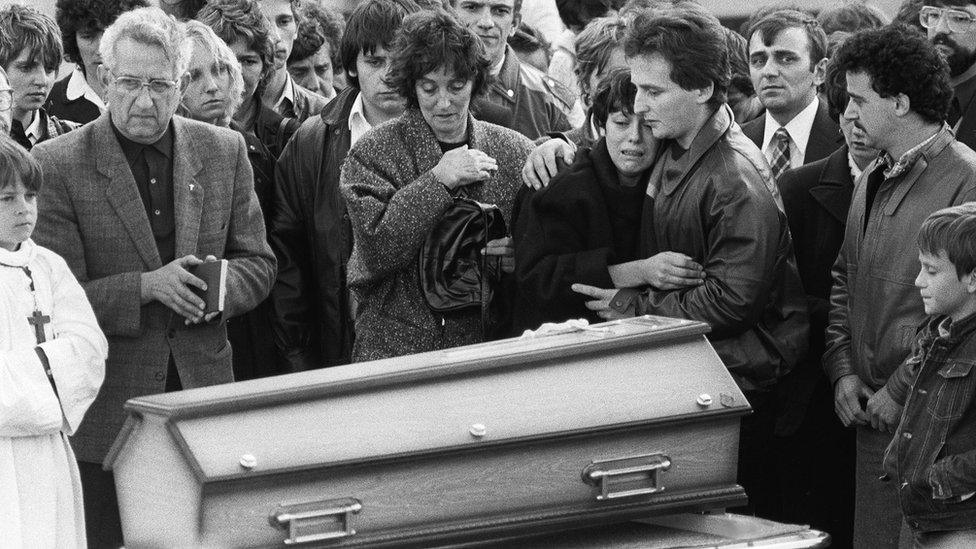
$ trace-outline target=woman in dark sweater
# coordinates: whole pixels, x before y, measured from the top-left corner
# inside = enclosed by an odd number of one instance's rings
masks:
[[[600,319],[585,308],[585,297],[570,290],[573,282],[603,287],[615,287],[614,272],[616,266],[637,260],[642,208],[650,173],[659,149],[648,125],[633,110],[636,89],[631,82],[629,70],[615,70],[601,81],[593,97],[591,118],[603,134],[591,149],[581,149],[573,165],[559,173],[547,187],[535,192],[524,190],[515,230],[516,272],[519,296],[515,319],[516,329],[534,329],[544,322],[559,322],[574,318]]]

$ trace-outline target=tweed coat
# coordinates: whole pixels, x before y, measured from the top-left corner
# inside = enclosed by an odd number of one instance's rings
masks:
[[[340,189],[346,200],[354,237],[354,243],[348,269],[348,283],[357,301],[353,361],[370,360],[451,347],[483,341],[480,311],[438,317],[431,312],[421,292],[419,277],[419,253],[424,240],[453,202],[453,197],[431,172],[443,155],[435,136],[418,109],[410,107],[401,117],[380,125],[364,135],[349,152],[341,172]],[[464,187],[465,195],[479,202],[497,204],[510,228],[514,198],[522,184],[521,169],[532,147],[531,141],[514,131],[477,120],[468,115],[469,148],[481,150],[498,161],[498,170],[489,180]]]
[[[38,200],[39,210],[35,241],[63,256],[85,290],[110,345],[104,385],[72,442],[80,461],[101,462],[124,421],[123,404],[132,397],[165,391],[168,362],[172,355],[184,389],[233,381],[230,346],[223,321],[185,327],[182,318],[158,301],[140,302],[140,274],[163,267],[147,216],[130,168],[112,129],[108,112],[89,124],[60,138],[37,145],[33,152],[43,167],[44,181]],[[253,188],[252,173],[243,137],[233,130],[173,117],[174,149],[173,173],[176,256],[209,254],[229,260],[224,317],[233,317],[250,310],[268,295],[275,275],[276,261],[265,239],[264,220]]]

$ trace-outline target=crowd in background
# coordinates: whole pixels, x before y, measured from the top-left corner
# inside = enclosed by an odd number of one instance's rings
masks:
[[[38,527],[52,546],[119,547],[124,540],[113,475],[100,466],[124,421],[123,405],[128,398],[429,351],[525,334],[545,334],[548,325],[582,317],[590,322],[649,314],[705,321],[712,344],[754,409],[742,423],[737,474],[750,503],[739,511],[825,530],[836,547],[970,547],[976,545],[976,357],[971,349],[976,319],[976,126],[976,0],[906,0],[892,21],[871,5],[852,0],[812,12],[783,3],[755,10],[737,30],[725,27],[700,4],[686,0],[364,0],[343,13],[317,0],[184,0],[151,7],[147,0],[58,0],[55,18],[18,3],[0,9],[0,268],[10,292],[9,325],[0,325],[0,407],[0,478],[24,486],[34,467],[49,467],[51,486],[0,495],[0,538],[28,547]],[[224,298],[214,310],[198,268],[222,261]],[[55,80],[63,59],[76,64],[68,76]],[[56,525],[38,526],[37,517],[57,512]]]

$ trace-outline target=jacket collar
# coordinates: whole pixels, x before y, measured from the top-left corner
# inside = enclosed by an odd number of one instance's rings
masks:
[[[976,314],[972,314],[956,322],[950,322],[948,326],[949,332],[946,343],[951,347],[960,341],[967,338],[976,331]],[[926,321],[924,325],[922,337],[923,339],[922,343],[927,344],[941,336],[939,327],[950,318],[944,315],[930,316]]]
[[[162,266],[161,261],[142,200],[131,171],[111,126],[110,113],[106,112],[92,123],[91,144],[97,170],[108,179],[105,185],[106,198],[115,211],[136,247],[141,258],[148,268],[155,269]],[[174,117],[172,121],[174,157],[173,161],[174,207],[176,227],[176,255],[180,256],[195,253],[202,212],[202,205],[205,189],[195,178],[204,166],[196,152],[201,144],[194,144],[186,126],[187,122],[182,117]]]
[[[887,203],[884,210],[885,215],[893,215],[905,197],[918,181],[932,159],[936,157],[955,141],[954,132],[944,123],[939,131],[917,152],[917,156],[911,166],[905,169],[897,178],[901,180],[892,192],[891,198]],[[879,158],[869,168],[866,172],[885,169],[885,163]]]
[[[344,124],[347,125],[349,116],[353,105],[360,92],[359,90],[351,86],[348,86],[327,104],[321,112],[321,117],[324,123],[330,125]]]
[[[842,224],[846,223],[847,215],[850,205],[854,185],[848,162],[848,147],[845,145],[826,158],[816,185],[812,186],[808,191],[812,198],[817,202],[833,217]]]
[[[727,104],[722,104],[705,123],[699,131],[688,150],[676,162],[671,164],[671,172],[681,173],[680,177],[664,177],[660,189],[667,195],[671,195],[690,174],[691,170],[710,149],[723,137],[733,124],[733,116]],[[659,161],[658,165],[666,164]],[[672,143],[672,147],[679,145]],[[657,176],[659,170],[655,170]]]
[[[493,77],[489,78],[489,85],[497,94],[505,99],[509,103],[514,104],[516,100],[515,98],[521,85],[520,63],[516,54],[512,48],[507,45],[503,64],[499,74]]]

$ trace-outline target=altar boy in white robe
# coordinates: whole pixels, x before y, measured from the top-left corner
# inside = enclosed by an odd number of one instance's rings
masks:
[[[86,546],[85,523],[78,467],[67,437],[76,430],[89,406],[95,398],[104,377],[107,343],[85,294],[62,257],[30,241],[37,215],[36,195],[42,180],[40,167],[27,151],[0,133],[0,545],[7,547],[69,548]]]

